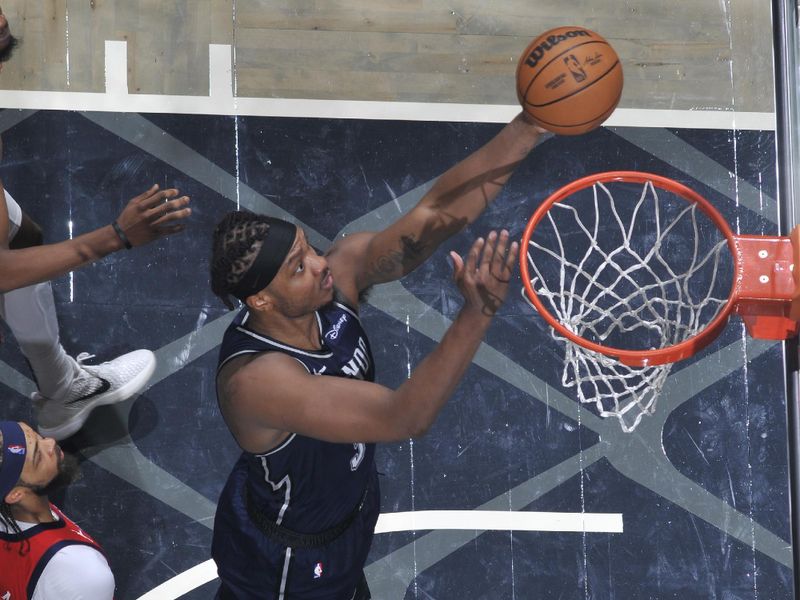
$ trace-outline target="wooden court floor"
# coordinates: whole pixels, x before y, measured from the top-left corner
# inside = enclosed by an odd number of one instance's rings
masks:
[[[610,41],[624,62],[625,88],[620,108],[772,112],[772,36],[769,3],[764,0],[683,0],[678,2],[614,0],[495,0],[185,0],[3,0],[2,8],[23,44],[14,60],[4,66],[0,79],[0,90],[103,92],[104,88],[104,44],[107,39],[128,41],[128,89],[133,93],[203,96],[208,93],[208,44],[231,44],[235,49],[234,82],[237,96],[259,98],[299,98],[509,104],[516,103],[513,84],[514,64],[529,39],[552,27],[573,24],[592,28]]]

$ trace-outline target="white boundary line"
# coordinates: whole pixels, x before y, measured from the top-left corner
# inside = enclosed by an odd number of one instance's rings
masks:
[[[196,589],[217,578],[217,570],[216,565],[213,560],[209,559],[175,576],[141,596],[137,600],[175,600],[195,589]]]
[[[123,98],[128,96],[127,65],[127,41],[107,41],[105,43],[105,78],[106,94],[116,98]]]
[[[613,533],[623,533],[622,513],[578,513],[460,510],[444,511],[418,511],[380,514],[375,534],[393,532],[426,530],[529,531]],[[176,600],[187,593],[217,578],[217,569],[213,560],[208,560],[175,576],[143,595],[137,600]]]
[[[0,106],[15,109],[187,114],[356,119],[377,119],[423,121],[507,123],[520,111],[519,105],[485,105],[450,103],[394,102],[234,97],[231,45],[209,45],[209,96],[185,96],[129,94],[127,83],[127,41],[105,41],[106,93],[0,91]],[[738,130],[776,130],[775,113],[738,112],[705,110],[659,110],[622,108],[615,111],[605,125],[623,127],[649,127]]]
[[[418,511],[391,513],[381,513],[374,533],[428,530],[482,530],[505,531],[591,532],[612,533],[623,533],[622,515],[617,513],[526,512],[514,511],[442,510],[444,511]]]

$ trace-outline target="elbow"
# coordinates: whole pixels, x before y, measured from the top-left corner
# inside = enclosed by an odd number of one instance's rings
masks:
[[[400,442],[410,439],[416,439],[425,435],[432,425],[432,421],[418,414],[414,414],[414,411],[405,410],[398,413],[393,411],[393,414],[386,416],[384,423],[389,426],[384,428],[385,432],[385,439],[380,441],[395,442]]]
[[[405,419],[396,421],[401,424],[401,432],[400,430],[401,439],[418,439],[424,436],[429,430],[433,424],[433,420],[426,418],[422,415],[410,415]]]
[[[434,423],[438,410],[434,410],[427,402],[409,401],[408,391],[402,387],[393,393],[388,405],[389,411],[385,414],[386,422],[391,424],[391,430],[389,434],[396,441],[420,438],[426,434]]]
[[[430,428],[431,424],[429,423],[427,424],[420,425],[411,429],[407,438],[418,439],[422,437],[427,433]]]

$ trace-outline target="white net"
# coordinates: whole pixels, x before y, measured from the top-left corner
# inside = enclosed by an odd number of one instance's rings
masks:
[[[553,205],[531,235],[526,255],[533,289],[552,315],[573,334],[598,344],[626,350],[650,350],[675,345],[698,333],[713,320],[728,300],[732,282],[732,262],[724,236],[696,204],[648,183],[640,184],[617,182],[610,184],[597,183]],[[672,365],[631,367],[565,339],[553,331],[553,336],[566,342],[562,384],[576,390],[580,402],[594,404],[602,417],[617,417],[624,432],[634,431],[644,415],[652,414]]]

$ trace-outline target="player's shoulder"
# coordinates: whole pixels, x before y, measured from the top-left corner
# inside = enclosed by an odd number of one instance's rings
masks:
[[[368,254],[370,243],[376,234],[372,232],[356,232],[337,239],[326,254],[329,266],[334,279],[334,284],[345,302],[353,306],[357,306],[359,293],[363,288],[363,282],[359,280],[363,276],[364,262]]]
[[[90,598],[98,600],[112,600],[116,581],[104,555],[95,548],[84,544],[71,544],[57,551],[49,561],[44,569],[36,587],[33,599],[38,600],[81,598]]]
[[[345,271],[350,270],[359,265],[361,260],[366,256],[370,242],[376,234],[372,232],[357,232],[344,235],[335,241],[327,252],[326,257],[330,267],[335,276],[336,271]]]
[[[370,244],[377,234],[374,232],[363,231],[345,234],[336,239],[325,255],[329,262],[333,261],[334,264],[340,260],[344,262],[341,266],[345,267],[361,263],[368,255]]]
[[[258,385],[258,381],[271,380],[278,382],[298,376],[306,375],[307,371],[296,359],[282,352],[270,351],[242,355],[233,359],[224,365],[220,371],[218,379],[219,389],[223,398],[229,401],[235,401],[240,395],[243,389],[247,389],[253,384]],[[274,390],[278,386],[269,386],[260,393],[265,396],[269,395],[270,390]]]

